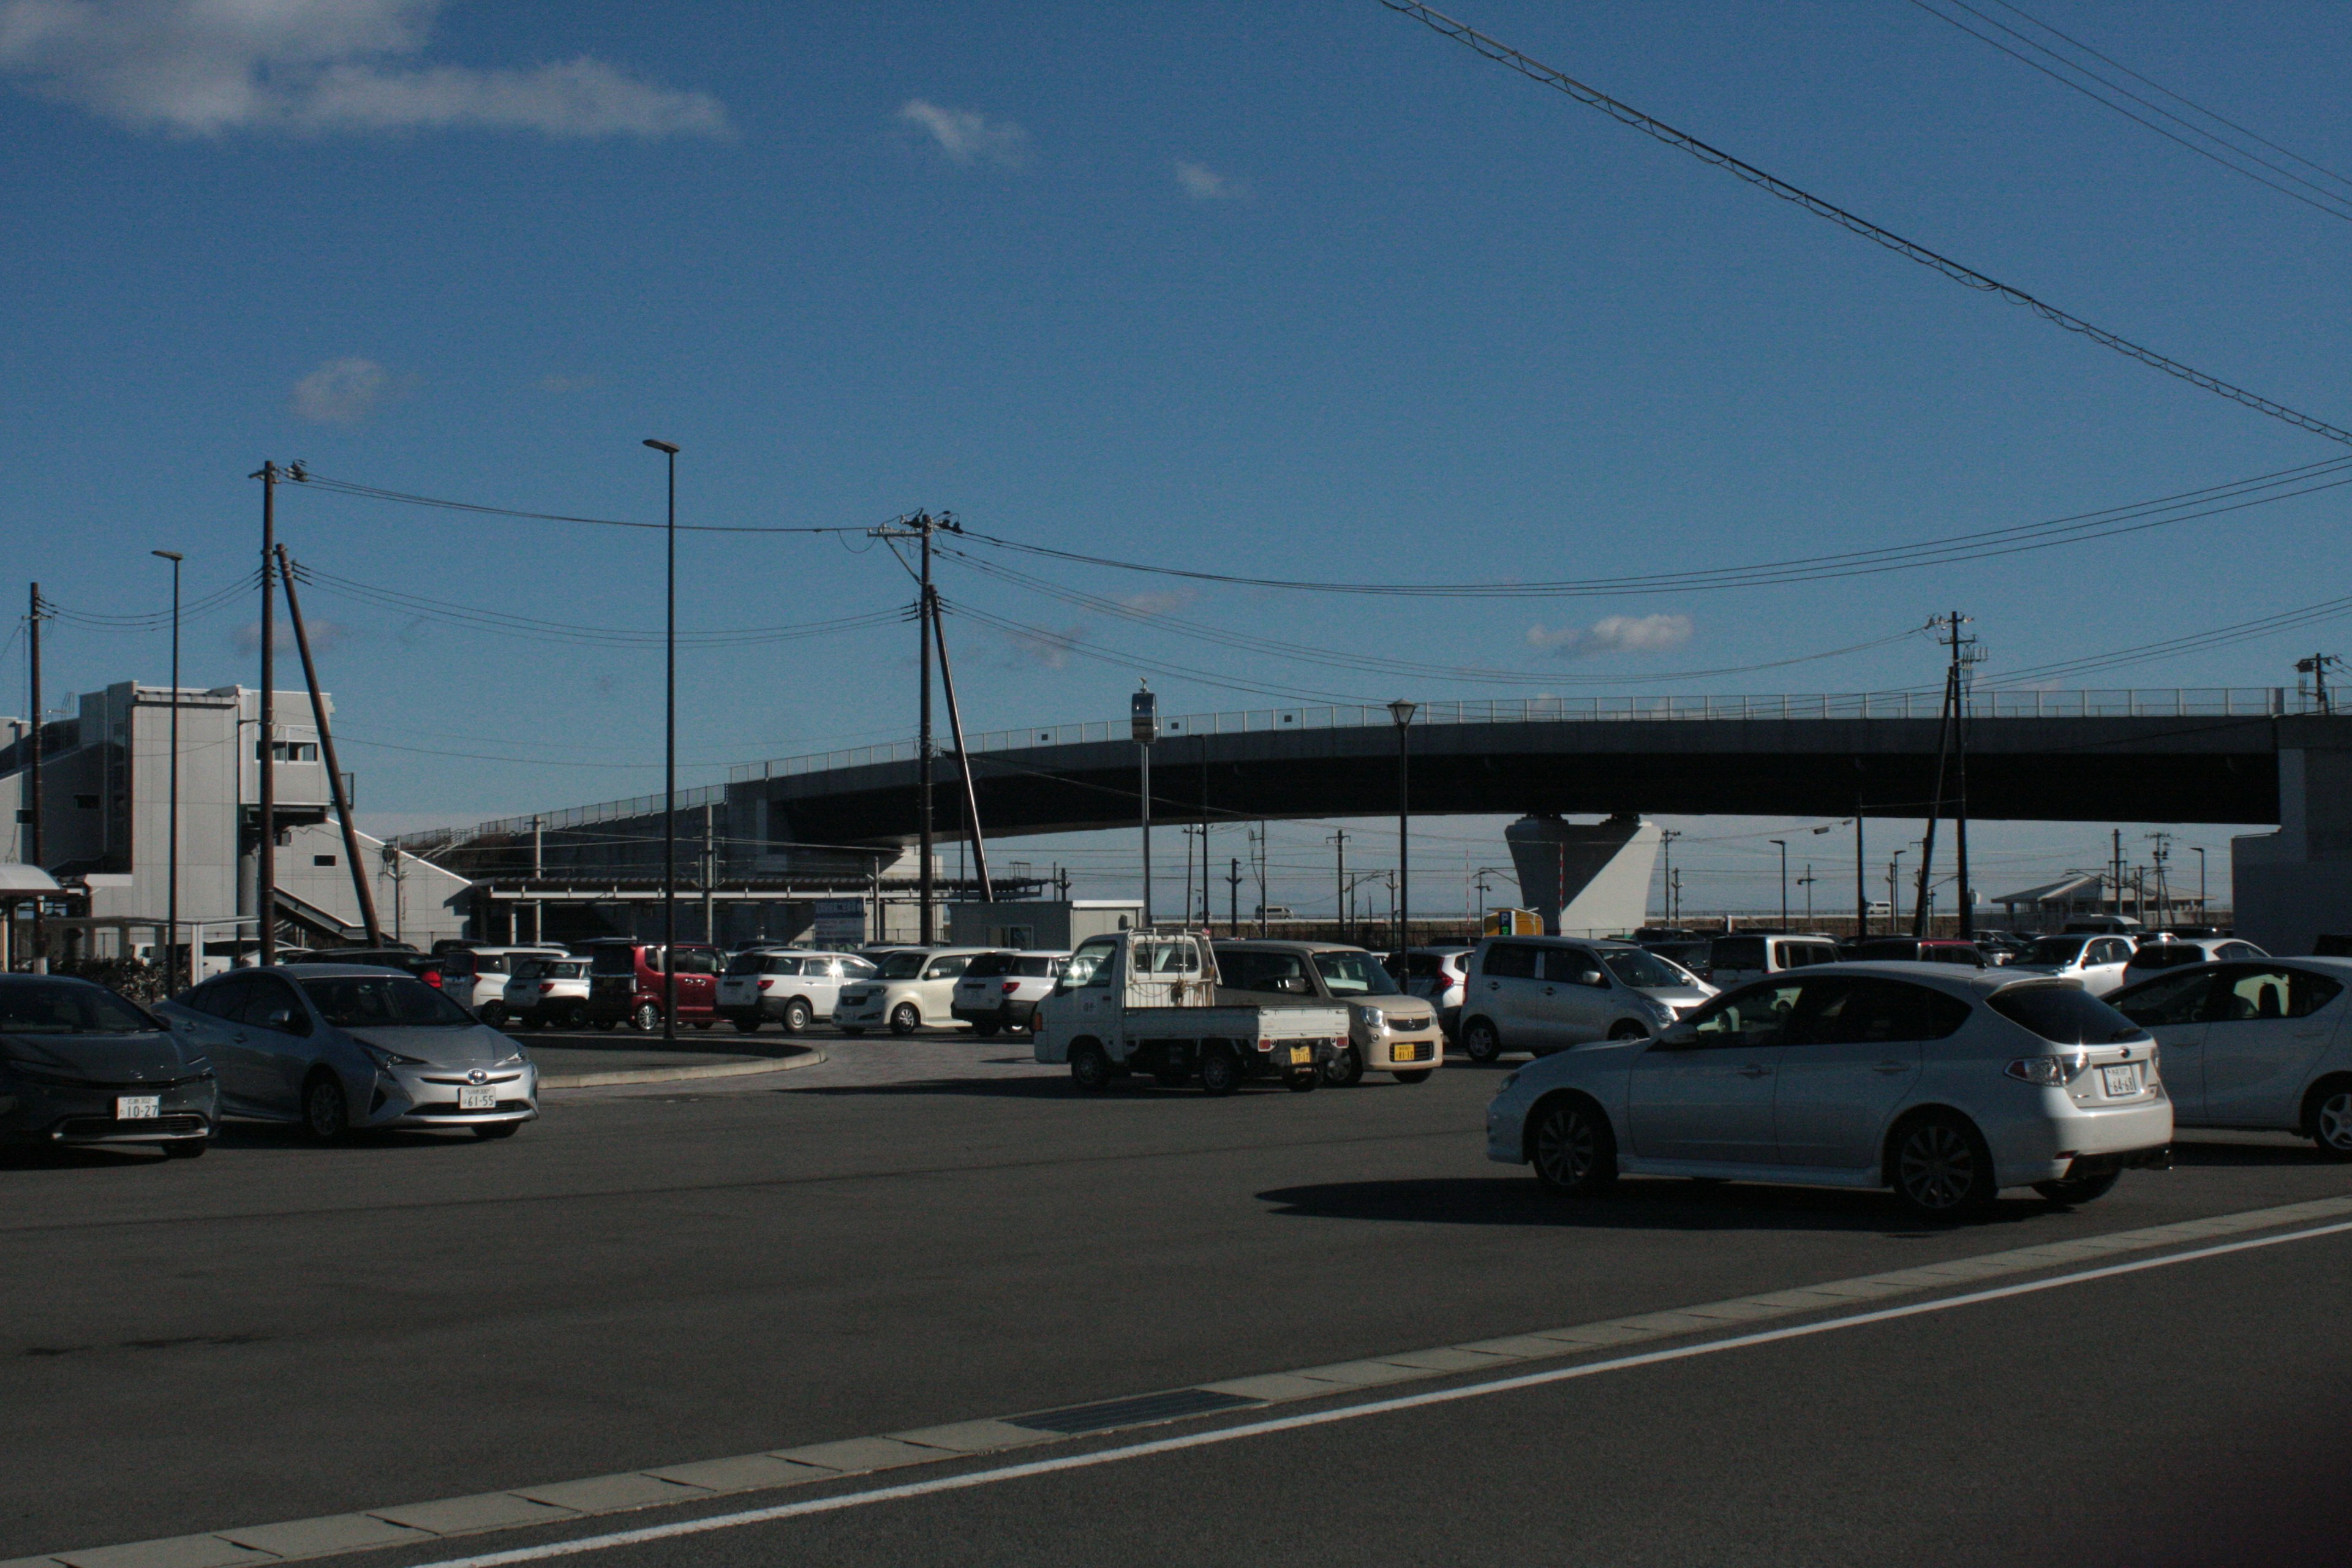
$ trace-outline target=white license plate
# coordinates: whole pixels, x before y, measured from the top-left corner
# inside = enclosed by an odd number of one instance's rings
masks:
[[[138,1120],[155,1119],[160,1116],[160,1097],[152,1096],[118,1097],[115,1102],[115,1116],[117,1120]]]
[[[459,1108],[464,1110],[493,1110],[497,1109],[498,1090],[494,1086],[461,1086],[458,1090]]]
[[[2123,1098],[2137,1095],[2141,1089],[2139,1067],[2135,1063],[2102,1067],[2103,1087],[2108,1098]]]

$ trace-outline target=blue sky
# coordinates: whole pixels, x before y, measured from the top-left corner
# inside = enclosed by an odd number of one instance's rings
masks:
[[[682,514],[709,523],[870,524],[919,506],[1059,548],[1276,575],[1424,581],[1599,575],[1814,554],[2056,516],[2330,458],[2335,449],[1952,285],[1507,73],[1377,5],[522,5],[405,0],[254,0],[232,24],[189,0],[0,0],[0,262],[12,286],[0,342],[0,531],[14,572],[69,609],[128,614],[163,604],[158,546],[185,551],[192,597],[248,565],[265,456],[371,484],[541,510],[656,518],[662,473],[643,436],[680,442]],[[2343,425],[2345,227],[2167,143],[1904,4],[1589,7],[1483,0],[1465,18],[1755,163],[2163,351]],[[2341,500],[2323,496],[2100,544],[1871,579],[1715,594],[1572,601],[1357,601],[1205,590],[1055,566],[1046,576],[1175,616],[1341,650],[1559,673],[1560,690],[1856,690],[1934,679],[1925,640],[1759,675],[1660,686],[1660,673],[1757,664],[1870,640],[1962,607],[2002,668],[2129,646],[2329,597]],[[658,783],[659,654],[469,633],[319,587],[311,595],[369,818],[393,827],[632,795]],[[291,493],[280,512],[291,549],[321,572],[483,609],[631,630],[660,625],[657,539]],[[2039,3],[2036,14],[2321,163],[2352,168],[2340,9]],[[1397,678],[1276,666],[950,571],[943,592],[1043,636],[950,623],[974,727],[1117,716],[1139,657],[1383,700]],[[681,740],[695,781],[735,762],[901,737],[912,728],[910,629],[688,653]],[[908,595],[888,557],[822,538],[693,537],[684,549],[688,628],[770,626],[888,607]],[[2278,685],[2320,630],[2097,676],[2105,684]],[[51,692],[164,674],[163,637],[50,627]],[[1712,824],[1719,873],[1692,903],[1767,902],[1765,824]],[[2095,827],[1988,829],[2021,880],[2099,854]],[[191,680],[252,680],[251,626],[225,613],[189,628]],[[1491,859],[1492,823],[1432,824],[1431,856]],[[1265,705],[1265,699],[1156,679],[1173,710]],[[1129,846],[1069,841],[1014,851],[1117,871]],[[1298,828],[1301,879],[1326,828]],[[1414,696],[1489,695],[1430,679]],[[22,693],[21,639],[0,673]]]

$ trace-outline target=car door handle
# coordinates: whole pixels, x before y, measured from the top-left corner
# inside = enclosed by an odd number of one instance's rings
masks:
[[[2324,1029],[2294,1030],[2295,1037],[2304,1039],[2321,1038],[2325,1037],[2329,1031]]]
[[[1490,991],[1499,990],[1499,981],[1488,981],[1488,987]]]
[[[1887,1060],[1875,1064],[1873,1070],[1884,1074],[1891,1074],[1906,1070],[1912,1064],[1897,1060]]]
[[[1769,1075],[1770,1068],[1759,1064],[1750,1063],[1735,1069],[1738,1075],[1744,1078],[1754,1079]]]
[[[1547,985],[1544,990],[1544,994],[1549,995],[1552,995],[1556,994],[1554,987]]]
[[[247,1037],[243,1034],[234,1034],[231,1037],[233,1043],[247,1043]]]

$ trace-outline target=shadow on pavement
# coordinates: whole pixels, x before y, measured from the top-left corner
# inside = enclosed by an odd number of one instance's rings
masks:
[[[1923,1237],[2021,1223],[2057,1211],[2039,1198],[2004,1198],[1987,1219],[1965,1227],[1935,1227],[1912,1221],[1887,1194],[1776,1187],[1745,1184],[1702,1184],[1671,1178],[1628,1178],[1609,1197],[1580,1200],[1554,1196],[1528,1176],[1485,1178],[1433,1178],[1341,1183],[1273,1189],[1255,1194],[1281,1215],[1319,1218],[1606,1229],[1738,1230],[1865,1230],[1892,1237]]]
[[[2314,1145],[2296,1145],[2180,1142],[2174,1144],[2175,1164],[2184,1166],[2221,1167],[2317,1167],[2338,1163],[2323,1155]]]

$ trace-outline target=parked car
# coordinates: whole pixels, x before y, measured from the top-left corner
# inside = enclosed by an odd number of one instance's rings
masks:
[[[2130,986],[2162,971],[2211,963],[2262,959],[2270,956],[2263,949],[2252,943],[2231,938],[2158,936],[2140,938],[2125,967],[2123,984]]]
[[[1834,940],[1821,934],[1790,935],[1773,933],[1720,935],[1710,942],[1706,979],[1721,990],[1787,970],[1836,961],[1839,956]]]
[[[2112,994],[2107,1005],[2153,1035],[2163,1054],[2165,1078],[2179,1125],[2286,1131],[2312,1139],[2323,1153],[2340,1161],[2352,1161],[2352,962],[2344,958],[2266,958],[2169,969]]]
[[[164,1023],[104,987],[75,977],[0,973],[0,1139],[60,1145],[150,1146],[182,1159],[204,1154],[219,1114],[218,1080],[203,1044],[174,1035]]]
[[[517,957],[498,1006],[500,1018],[493,1018],[488,1006],[478,1011],[484,1022],[499,1027],[503,1021],[531,1028],[549,1027],[579,1030],[589,1025],[590,959],[568,955]]]
[[[279,965],[305,965],[311,964],[354,965],[395,969],[407,973],[437,990],[444,984],[445,961],[442,955],[422,953],[405,947],[280,951],[278,959]]]
[[[971,1026],[975,1034],[985,1039],[1005,1031],[1017,1033],[1033,1027],[1038,1003],[1052,994],[1067,954],[1046,950],[983,952],[973,959],[956,984],[951,995],[950,1016]]]
[[[1402,993],[1432,1002],[1442,1032],[1449,1042],[1455,1038],[1471,958],[1476,950],[1470,945],[1444,945],[1409,949],[1400,956],[1402,974],[1398,976]]]
[[[1512,1073],[1487,1110],[1488,1157],[1502,1163],[1532,1163],[1540,1183],[1568,1195],[1601,1194],[1623,1173],[1867,1189],[1888,1188],[1920,1216],[1959,1219],[1987,1208],[2000,1190],[2025,1185],[2059,1203],[2084,1203],[2107,1193],[2126,1168],[2166,1161],[2174,1116],[2148,1032],[2071,982],[1947,964],[1910,963],[1812,965],[1726,993],[1654,1039],[1619,1042],[1554,1056]]]
[[[2102,996],[2121,987],[2136,942],[2128,936],[2074,933],[2038,937],[2008,968],[2020,972],[2029,971],[2078,981],[2092,995]]]
[[[842,989],[834,1019],[844,1035],[855,1037],[871,1028],[887,1026],[897,1036],[909,1036],[924,1026],[950,1026],[957,1024],[952,1013],[953,988],[973,959],[990,949],[970,948],[906,948],[892,952],[879,961],[876,974]]]
[[[730,959],[719,984],[718,1008],[741,1033],[756,1032],[766,1020],[774,1019],[787,1035],[799,1035],[816,1022],[833,1018],[844,986],[873,978],[877,965],[861,957],[830,952],[768,948],[740,952]]]
[[[1507,1049],[1526,1049],[1539,1055],[1598,1039],[1641,1039],[1655,1033],[1715,995],[1717,988],[1650,951],[1628,942],[1538,937],[1486,938],[1475,955],[1463,1005],[1460,1036],[1464,1051],[1473,1061],[1493,1061]]]
[[[1217,994],[1221,1003],[1263,1006],[1309,1000],[1346,1004],[1349,1020],[1349,1044],[1321,1063],[1324,1082],[1336,1087],[1353,1085],[1370,1069],[1390,1073],[1401,1084],[1424,1083],[1444,1059],[1444,1043],[1433,1005],[1405,994],[1375,956],[1360,948],[1328,942],[1252,940],[1214,943],[1213,953],[1220,976]]]
[[[1990,960],[1975,942],[1949,939],[1881,938],[1867,939],[1849,945],[1843,953],[1846,960],[1863,962],[1894,961],[1946,963],[1978,968],[1987,967]]]
[[[1711,980],[1713,939],[1685,936],[1659,937],[1637,937],[1635,944],[1683,968],[1703,982]]]
[[[566,950],[556,945],[493,947],[487,946],[450,948],[438,953],[442,988],[455,1002],[477,1013],[484,1022],[495,1027],[504,1023],[507,1011],[505,991],[518,958],[564,957]]]
[[[658,1032],[662,1027],[666,978],[674,978],[676,1017],[679,1023],[708,1030],[718,1021],[718,984],[724,956],[721,949],[706,944],[677,944],[675,977],[665,977],[663,945],[624,938],[602,940],[582,945],[590,961],[589,1020],[599,1028],[610,1029],[625,1022],[642,1033]]]
[[[222,1114],[300,1123],[320,1142],[335,1141],[356,1130],[395,1127],[467,1129],[479,1138],[505,1138],[536,1115],[537,1069],[519,1043],[481,1023],[437,989],[408,974],[376,966],[307,964],[238,970],[206,982],[158,1008],[185,1049],[202,1050],[218,1073]]]

